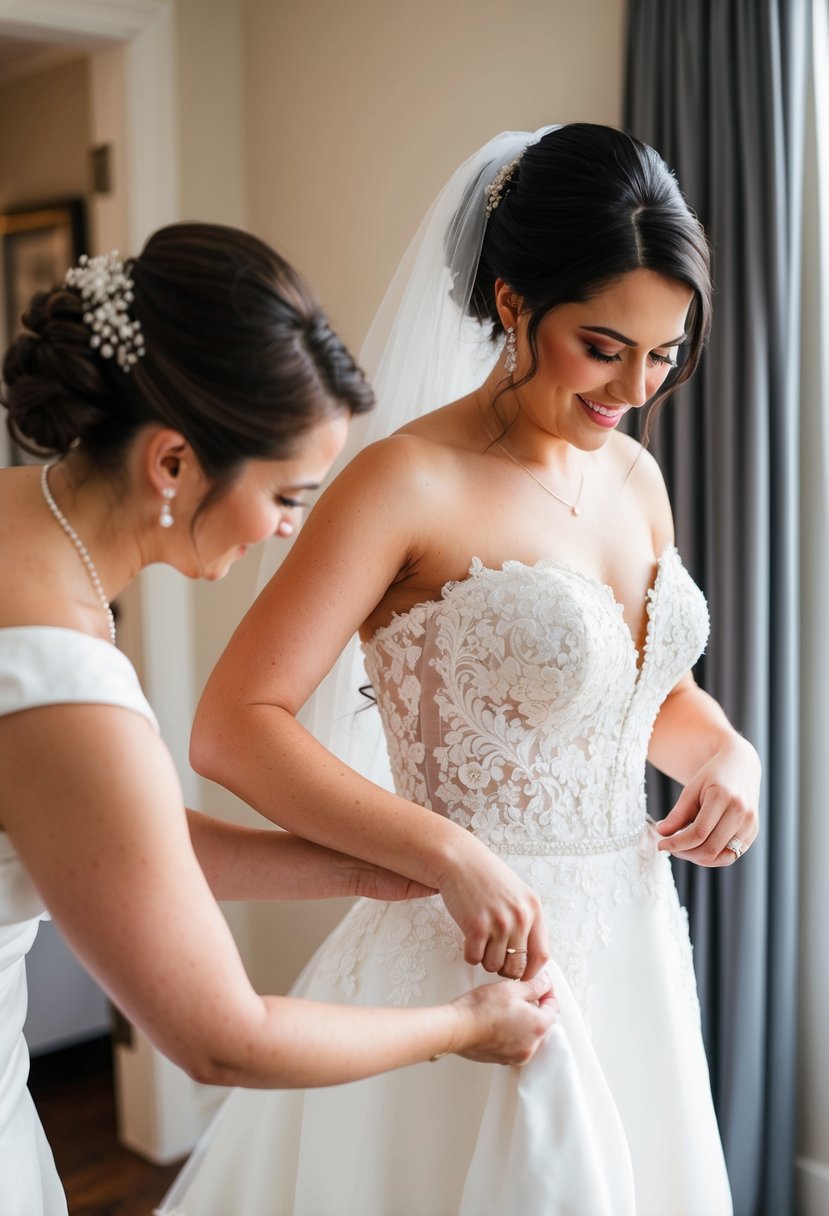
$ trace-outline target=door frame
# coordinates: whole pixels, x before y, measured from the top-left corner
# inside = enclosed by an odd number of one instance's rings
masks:
[[[93,231],[99,246],[137,253],[152,230],[181,218],[178,172],[178,87],[176,49],[175,0],[0,0],[0,34],[71,47],[90,54],[92,107],[91,124],[94,140],[114,141],[123,174],[123,189],[118,209],[101,199],[93,199]],[[155,566],[143,572],[125,615],[137,618],[129,632],[134,644],[127,647],[140,670],[145,691],[159,719],[162,734],[173,755],[188,806],[198,801],[198,781],[188,763],[189,729],[195,709],[196,668],[193,647],[193,598],[190,583],[168,567]],[[118,1129],[121,1141],[157,1163],[172,1160],[190,1150],[215,1105],[218,1092],[196,1084],[158,1052],[133,1027],[131,1044],[115,1046]],[[117,113],[118,130],[113,129],[113,113]]]

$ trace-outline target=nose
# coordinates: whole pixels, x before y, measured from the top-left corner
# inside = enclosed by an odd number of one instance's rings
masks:
[[[644,361],[631,360],[624,367],[619,369],[619,374],[608,387],[615,397],[621,402],[634,407],[639,407],[644,405],[651,395],[648,383],[647,368]]]

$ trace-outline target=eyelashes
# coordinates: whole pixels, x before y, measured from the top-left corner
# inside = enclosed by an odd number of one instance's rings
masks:
[[[277,495],[276,500],[279,505],[289,510],[298,509],[307,509],[309,504],[301,500],[295,499],[282,495]]]
[[[599,362],[608,364],[620,361],[620,355],[617,354],[611,355],[602,352],[592,345],[588,343],[587,348],[587,352],[590,357]]]
[[[609,364],[621,362],[621,354],[606,354],[591,344],[587,344],[587,354],[593,359],[604,364]],[[652,351],[648,357],[658,365],[673,368],[677,367],[677,362],[668,356],[664,356]]]

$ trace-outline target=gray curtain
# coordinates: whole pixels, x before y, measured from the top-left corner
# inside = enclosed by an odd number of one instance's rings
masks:
[[[738,1216],[793,1216],[798,814],[798,494],[799,472],[798,396],[802,154],[809,0],[629,0],[625,125],[663,154],[705,227],[712,245],[716,297],[713,335],[696,378],[667,405],[655,426],[650,446],[663,468],[674,505],[679,550],[708,597],[714,630],[697,677],[760,752],[764,770],[761,837],[745,858],[728,870],[710,871],[678,862],[676,880],[689,911],[712,1083]],[[676,792],[655,778],[651,781],[652,806],[657,814],[668,809]]]

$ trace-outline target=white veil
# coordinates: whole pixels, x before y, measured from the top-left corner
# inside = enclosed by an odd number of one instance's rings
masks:
[[[466,315],[479,260],[486,222],[486,188],[501,168],[554,127],[547,126],[535,132],[502,132],[473,154],[454,173],[430,207],[395,274],[367,334],[358,359],[377,395],[377,408],[365,419],[357,419],[341,465],[366,445],[388,435],[415,418],[472,391],[487,377],[499,353],[482,326]],[[366,703],[359,691],[368,681],[358,640],[355,636],[298,716],[310,732],[344,762],[387,789],[393,788],[379,717],[373,708],[357,713]],[[259,588],[273,575],[287,549],[269,541],[260,566]]]

